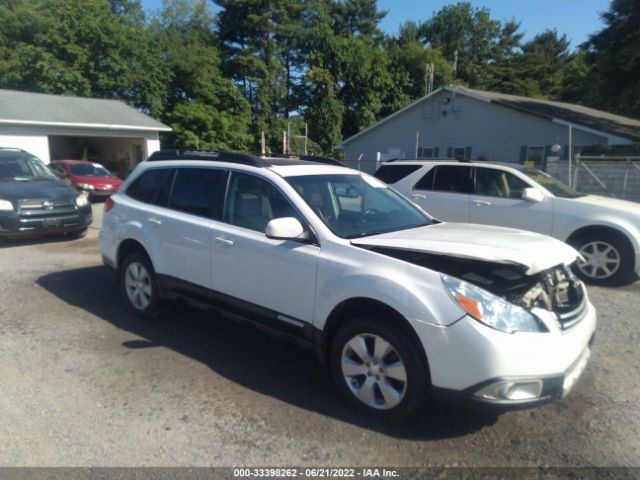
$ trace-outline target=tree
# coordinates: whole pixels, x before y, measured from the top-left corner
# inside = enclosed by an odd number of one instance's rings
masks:
[[[590,62],[593,66],[593,73],[592,80],[597,91],[597,102],[599,107],[622,114],[640,118],[640,73],[640,3],[636,0],[612,0],[608,11],[601,15],[606,26],[603,30],[591,36],[587,44],[590,54]]]
[[[251,148],[252,138],[249,132],[250,120],[250,106],[236,85],[222,74],[220,56],[216,46],[213,16],[204,0],[193,1],[185,0],[166,0],[164,7],[152,24],[155,41],[163,47],[164,60],[172,75],[167,85],[165,112],[162,119],[174,129],[167,137],[167,143],[178,148],[187,148],[225,150],[246,150]]]
[[[156,116],[162,111],[164,86],[168,73],[163,64],[157,60],[161,53],[145,33],[144,23],[132,23],[132,18],[113,13],[110,3],[100,0],[15,0],[0,7],[0,16],[2,27],[0,31],[0,86],[30,91],[121,99]]]
[[[495,65],[511,56],[522,38],[522,34],[518,32],[520,24],[514,20],[502,22],[491,18],[490,11],[486,8],[473,8],[469,2],[463,2],[446,6],[419,27],[420,35],[425,45],[440,49],[444,58],[451,62],[457,59],[456,77],[461,82],[475,88],[488,88],[496,72],[491,72]]]
[[[564,84],[565,67],[571,62],[572,56],[569,51],[569,42],[566,35],[559,36],[556,30],[546,30],[521,46],[521,51],[494,66],[496,74],[492,83],[492,88],[501,92],[532,97],[540,97],[552,99],[559,99],[562,95]]]
[[[389,56],[391,75],[396,85],[395,90],[396,101],[388,103],[387,108],[395,110],[426,94],[425,87],[426,64],[434,64],[434,82],[433,89],[452,83],[452,66],[443,56],[441,50],[424,46],[419,37],[419,26],[414,22],[407,22],[401,26],[397,37],[388,38],[386,42],[386,50]]]

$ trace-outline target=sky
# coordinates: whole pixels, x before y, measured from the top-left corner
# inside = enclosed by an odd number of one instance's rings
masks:
[[[599,14],[609,9],[609,0],[468,0],[475,7],[485,7],[490,10],[492,18],[500,20],[510,20],[514,18],[521,23],[520,31],[525,34],[525,41],[548,29],[555,29],[561,34],[566,34],[573,48],[586,41],[589,35],[603,28]],[[397,34],[400,25],[408,20],[421,21],[428,19],[445,5],[456,3],[455,1],[437,0],[378,0],[379,9],[388,11],[387,16],[381,21],[381,29],[388,34]],[[140,0],[147,13],[161,8],[162,0]]]

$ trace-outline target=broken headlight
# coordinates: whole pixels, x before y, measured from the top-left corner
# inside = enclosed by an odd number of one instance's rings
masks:
[[[507,333],[522,332],[542,332],[547,330],[532,314],[523,308],[507,301],[475,285],[447,275],[441,274],[442,281],[452,297],[468,315],[490,327]]]

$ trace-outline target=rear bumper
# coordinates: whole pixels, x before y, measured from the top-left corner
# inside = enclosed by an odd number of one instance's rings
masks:
[[[0,238],[11,239],[16,239],[31,238],[46,235],[54,235],[79,232],[89,227],[93,220],[91,207],[88,205],[77,209],[75,212],[57,215],[37,217],[22,217],[16,212],[11,212],[0,215]]]

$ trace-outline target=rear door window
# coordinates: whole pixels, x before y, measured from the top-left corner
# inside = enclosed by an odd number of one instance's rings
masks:
[[[471,168],[466,166],[443,165],[441,166],[437,166],[433,185],[433,190],[436,191],[454,193],[471,193],[471,188],[472,184],[471,179]]]
[[[168,206],[173,209],[196,215],[214,219],[221,219],[227,175],[225,170],[210,168],[178,168],[174,179]]]
[[[380,180],[388,184],[392,184],[397,182],[421,168],[421,165],[404,165],[396,163],[395,164],[383,165],[375,172],[374,176]]]

